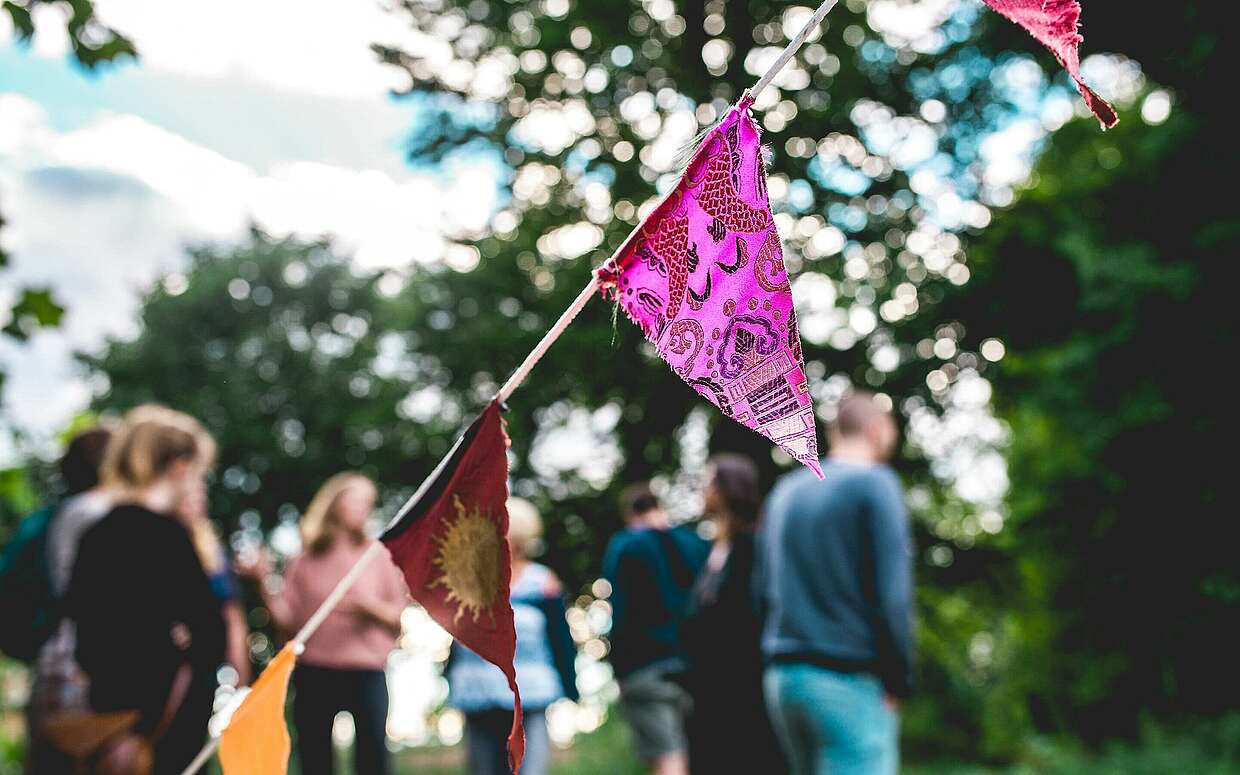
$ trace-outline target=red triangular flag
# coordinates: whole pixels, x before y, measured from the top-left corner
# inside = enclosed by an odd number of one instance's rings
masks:
[[[759,131],[749,114],[750,99],[746,98],[706,135],[680,181],[598,274],[603,295],[612,295],[678,375],[726,415],[771,440],[822,478],[818,459],[815,421],[783,251],[767,194]]]
[[[1078,48],[1083,39],[1078,30],[1082,6],[1075,0],[982,0],[991,8],[1028,31],[1037,40],[1054,53],[1060,63],[1072,78],[1090,110],[1099,120],[1104,128],[1112,128],[1118,121],[1118,117],[1111,105],[1088,86],[1081,76]]]
[[[456,443],[447,460],[419,498],[406,506],[381,537],[406,579],[412,597],[459,642],[504,671],[514,695],[514,721],[508,743],[511,772],[518,773],[525,748],[521,704],[514,666],[516,639],[513,610],[510,603],[511,559],[507,541],[508,515],[506,510],[508,470],[505,439],[498,402],[492,402]]]

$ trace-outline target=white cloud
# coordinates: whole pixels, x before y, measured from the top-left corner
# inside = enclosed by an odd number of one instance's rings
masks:
[[[399,70],[381,64],[369,47],[373,42],[408,43],[412,32],[406,20],[384,9],[377,0],[261,0],[218,0],[208,3],[183,3],[164,0],[95,0],[97,17],[134,41],[146,68],[195,77],[252,81],[295,92],[332,97],[373,97],[405,82]],[[34,51],[41,56],[58,59],[68,51],[63,10],[58,6],[37,6]]]
[[[444,176],[410,172],[400,176],[381,171],[344,168],[320,162],[291,160],[275,163],[263,173],[130,114],[102,114],[75,131],[61,132],[52,127],[43,108],[26,97],[0,94],[0,200],[9,223],[0,235],[14,262],[1,276],[5,285],[48,284],[69,310],[62,330],[37,334],[29,345],[0,345],[0,363],[9,377],[4,392],[5,414],[37,435],[54,432],[88,396],[80,379],[71,373],[71,350],[98,347],[106,337],[133,335],[139,294],[161,274],[181,264],[186,243],[240,239],[251,220],[274,234],[329,235],[364,268],[399,267],[440,258],[447,234],[482,229],[493,209],[497,189],[491,164],[457,164]]]

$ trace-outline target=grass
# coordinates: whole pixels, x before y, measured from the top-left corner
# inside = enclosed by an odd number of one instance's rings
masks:
[[[627,728],[613,715],[600,729],[588,735],[578,736],[571,749],[556,752],[551,770],[551,775],[639,775],[644,772],[631,752]],[[467,775],[467,770],[463,745],[452,748],[414,749],[398,754],[396,762],[397,775]]]
[[[935,763],[911,762],[901,770],[906,775],[1240,775],[1240,712],[1214,719],[1201,720],[1170,729],[1151,725],[1137,742],[1111,742],[1098,751],[1088,751],[1076,744],[1040,738],[1029,741],[1017,762],[1000,768],[953,761]],[[627,728],[614,716],[593,734],[579,736],[570,750],[556,752],[551,775],[637,775],[643,771],[633,755]],[[397,775],[467,775],[464,746],[410,749],[394,756]],[[19,775],[22,736],[16,712],[0,713],[0,775]],[[347,775],[352,771],[342,751],[338,772]],[[211,766],[206,772],[218,775],[218,766]],[[720,742],[744,746],[745,740]]]
[[[989,767],[962,762],[910,763],[901,770],[907,775],[1240,775],[1240,713],[1216,719],[1199,721],[1173,731],[1151,726],[1138,742],[1112,742],[1099,751],[1086,751],[1077,745],[1041,739],[1031,740],[1019,762],[1005,767]],[[578,738],[571,750],[558,752],[552,771],[552,775],[638,775],[642,770],[633,756],[625,725],[614,716],[600,730]],[[398,775],[467,775],[463,748],[409,751],[398,756]],[[727,741],[731,744],[744,745],[745,741]]]

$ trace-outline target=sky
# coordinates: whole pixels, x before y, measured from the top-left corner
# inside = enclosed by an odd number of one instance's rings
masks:
[[[363,268],[398,267],[439,258],[445,232],[477,230],[495,207],[493,170],[481,163],[434,171],[410,167],[401,145],[416,118],[416,104],[390,96],[403,74],[379,63],[369,47],[374,42],[401,43],[408,26],[372,2],[265,0],[261,4],[224,0],[208,4],[165,3],[148,0],[95,0],[99,17],[135,42],[141,61],[86,72],[69,60],[63,24],[55,7],[40,7],[35,38],[29,46],[15,43],[6,16],[0,14],[0,211],[7,221],[0,238],[13,263],[0,277],[0,308],[24,285],[49,285],[68,311],[61,329],[37,333],[25,346],[0,338],[0,363],[6,374],[0,427],[19,428],[35,440],[57,432],[89,399],[89,386],[73,371],[72,351],[97,348],[108,337],[132,335],[140,290],[184,261],[185,245],[236,240],[254,223],[275,235],[332,236]],[[0,466],[15,453],[11,435],[0,429]]]

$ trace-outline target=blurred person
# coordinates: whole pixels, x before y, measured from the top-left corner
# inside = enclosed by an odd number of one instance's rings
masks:
[[[233,671],[232,680],[227,682],[233,686],[247,686],[251,676],[251,663],[248,644],[249,630],[236,576],[228,555],[208,515],[208,501],[205,483],[199,483],[182,502],[176,515],[190,532],[196,551],[210,582],[212,590],[221,607],[226,629],[226,661]]]
[[[716,533],[706,564],[693,586],[683,629],[684,647],[688,666],[685,683],[693,702],[687,726],[690,771],[696,775],[729,772],[776,774],[787,770],[766,710],[762,686],[763,663],[760,646],[761,627],[757,615],[752,581],[755,556],[754,532],[758,524],[761,502],[758,467],[748,458],[734,454],[720,454],[709,460],[707,482],[703,495],[704,515],[713,523]]]
[[[547,775],[550,766],[551,748],[545,713],[549,706],[562,698],[577,699],[575,666],[576,648],[568,627],[562,584],[550,568],[532,561],[543,532],[542,520],[535,506],[526,500],[511,497],[506,504],[509,516],[508,540],[512,556],[511,600],[517,636],[515,666],[523,700],[526,749],[519,775]],[[513,698],[502,670],[455,642],[446,672],[450,690],[448,703],[465,713],[469,772],[473,775],[509,775],[507,741],[512,724]]]
[[[81,432],[71,440],[59,465],[60,473],[66,488],[66,499],[59,508],[48,533],[47,546],[49,572],[53,592],[58,599],[63,597],[68,587],[82,535],[110,511],[112,500],[106,487],[101,484],[101,469],[107,446],[112,436],[111,429],[100,426]]]
[[[401,616],[410,599],[403,576],[385,550],[367,564],[343,600],[328,615],[306,644],[293,676],[293,716],[302,775],[329,775],[336,770],[332,732],[336,715],[343,711],[351,713],[355,725],[354,772],[383,775],[391,771],[385,736],[389,702],[385,666],[401,631]],[[367,525],[375,506],[378,491],[372,481],[359,473],[345,472],[331,477],[320,488],[301,519],[302,553],[289,560],[281,584],[271,576],[270,562],[263,556],[238,568],[246,575],[260,581],[259,587],[275,624],[290,638],[300,630],[375,539],[367,536]]]
[[[630,728],[637,756],[657,775],[682,775],[688,772],[688,745],[684,726],[691,700],[681,684],[686,666],[680,632],[689,591],[706,558],[709,546],[687,526],[671,529],[666,512],[648,484],[640,483],[628,487],[621,498],[626,527],[610,539],[603,561],[603,576],[610,584],[613,615],[610,660],[619,683],[621,710]]]
[[[123,749],[140,762],[136,746],[153,754],[153,773],[179,773],[191,761],[204,741],[212,709],[217,672],[224,659],[224,629],[220,609],[187,530],[174,516],[184,499],[200,486],[213,461],[216,443],[195,419],[161,406],[147,405],[129,411],[109,442],[102,467],[102,482],[112,500],[112,509],[82,536],[65,598],[65,613],[76,629],[76,660],[88,677],[90,709],[96,713],[136,711],[139,717]]]
[[[66,497],[50,514],[44,538],[43,557],[46,567],[46,582],[49,599],[57,603],[45,616],[55,620],[53,632],[40,649],[32,676],[30,699],[27,710],[28,745],[26,755],[26,771],[30,773],[58,772],[70,769],[73,763],[47,739],[42,730],[43,722],[55,711],[85,702],[83,683],[73,654],[76,641],[72,622],[59,617],[59,603],[64,597],[82,534],[102,518],[110,510],[110,498],[99,482],[101,464],[111,433],[108,428],[100,426],[83,431],[72,438],[58,466]]]
[[[896,449],[898,430],[892,414],[871,394],[858,391],[843,398],[828,432],[829,454],[822,462],[825,482],[804,469],[782,477],[769,497],[760,532],[755,590],[765,617],[761,643],[767,665],[763,683],[773,724],[795,773],[887,775],[898,770],[898,702],[913,689],[912,576],[910,527],[900,482],[887,463]]]

